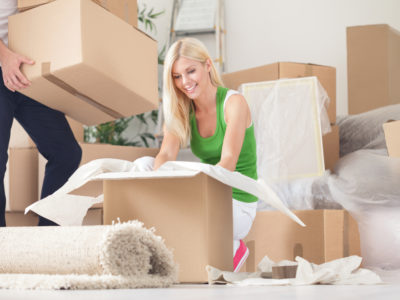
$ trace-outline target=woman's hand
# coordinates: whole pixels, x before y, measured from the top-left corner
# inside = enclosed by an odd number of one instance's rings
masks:
[[[22,55],[13,52],[4,46],[5,47],[2,52],[1,59],[1,64],[3,79],[5,85],[9,90],[14,92],[17,90],[22,89],[28,87],[31,83],[22,73],[20,69],[21,65],[24,63],[32,65],[34,64],[34,61]]]

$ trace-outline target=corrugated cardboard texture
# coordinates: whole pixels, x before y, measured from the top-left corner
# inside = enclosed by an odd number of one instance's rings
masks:
[[[385,137],[388,152],[389,156],[394,157],[400,157],[400,121],[392,121],[394,122],[390,122],[383,124],[383,126]]]
[[[6,212],[6,222],[7,226],[38,226],[38,216],[31,212],[25,215],[24,212]],[[101,207],[96,209],[90,209],[84,219],[82,225],[103,225],[103,213]]]
[[[38,188],[37,184],[38,176],[38,152],[36,148],[9,148],[9,159],[5,176],[6,210],[9,211],[24,211],[27,206],[38,200]]]
[[[205,269],[206,265],[211,265],[223,270],[232,270],[233,260],[232,247],[233,243],[232,210],[232,197],[231,188],[201,173],[193,177],[179,178],[164,178],[125,180],[112,180],[104,182],[104,223],[109,224],[118,218],[122,221],[138,219],[143,222],[146,227],[155,227],[155,233],[164,238],[167,246],[173,249],[175,261],[180,265],[179,282],[207,282],[207,273]]]
[[[82,156],[81,165],[85,164],[93,160],[103,158],[109,158],[122,159],[130,161],[133,161],[138,158],[144,156],[154,156],[158,153],[159,149],[153,148],[146,148],[127,146],[120,146],[104,144],[98,144],[80,143],[82,150]],[[97,181],[95,182],[90,182],[83,187],[76,190],[73,194],[89,196],[97,196],[103,193],[102,181]],[[39,155],[39,167],[38,184],[39,188],[38,192],[40,193],[44,177],[45,168],[47,161],[43,156]],[[95,206],[101,206],[100,204]]]
[[[11,49],[36,61],[34,66],[23,65],[23,72],[33,82],[30,87],[21,91],[26,95],[62,112],[86,125],[98,124],[124,116],[129,116],[158,108],[157,47],[156,42],[140,31],[110,14],[91,1],[79,0],[59,0],[13,16],[9,18],[9,44]],[[107,42],[103,39],[107,35]]]
[[[335,164],[339,159],[340,145],[339,126],[335,125],[331,125],[331,132],[327,133],[328,134],[323,135],[322,140],[323,145],[324,157],[325,168],[330,170],[333,172]]]
[[[349,114],[356,114],[361,113],[384,106],[400,102],[400,32],[385,24],[375,25],[347,27],[347,56],[348,78],[348,104]]]
[[[279,62],[272,64],[243,70],[222,75],[223,81],[226,87],[237,90],[240,85],[244,83],[266,81],[275,80],[285,78],[292,78],[313,76],[317,76],[318,79],[327,92],[330,99],[330,103],[327,111],[331,124],[336,123],[336,69],[332,67],[318,65],[286,62]]]
[[[138,21],[137,12],[137,0],[91,0],[95,3],[103,7],[113,14],[117,16],[133,26],[137,26],[137,19]],[[54,1],[55,0],[18,0],[18,8],[20,12]]]
[[[335,259],[352,255],[360,255],[360,242],[357,223],[345,210],[303,210],[294,212],[307,226],[303,228],[278,211],[258,211],[251,230],[245,241],[249,248],[250,254],[243,271],[251,272],[256,270],[257,265],[265,255],[277,262],[285,259],[294,260],[296,256],[300,256],[314,263],[320,264]]]

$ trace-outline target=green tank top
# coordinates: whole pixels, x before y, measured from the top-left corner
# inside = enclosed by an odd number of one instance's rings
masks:
[[[201,136],[198,130],[194,111],[192,112],[190,117],[191,135],[191,143],[190,143],[192,151],[204,163],[215,165],[220,161],[223,142],[227,125],[224,118],[224,103],[228,89],[223,87],[218,87],[217,91],[216,102],[217,126],[214,135],[205,138]],[[254,131],[254,126],[253,124],[246,129],[243,145],[237,162],[236,169],[240,173],[256,180],[257,178],[257,169],[256,165],[257,161],[256,152],[256,145]],[[238,189],[234,188],[232,189],[233,199],[234,199],[244,202],[253,202],[257,201],[257,197]]]

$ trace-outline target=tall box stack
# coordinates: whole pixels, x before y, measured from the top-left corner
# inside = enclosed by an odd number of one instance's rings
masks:
[[[255,271],[257,265],[265,254],[274,260],[294,259],[294,253],[302,256],[316,263],[324,262],[330,259],[342,257],[350,253],[359,253],[359,245],[357,225],[344,210],[332,211],[309,210],[295,212],[307,226],[305,230],[276,211],[258,211],[252,228],[246,240],[250,253],[246,266],[242,271]],[[339,127],[335,124],[336,120],[336,71],[334,67],[297,63],[279,62],[272,64],[226,74],[222,78],[225,85],[230,88],[237,90],[240,85],[245,83],[271,81],[280,79],[316,76],[330,98],[330,102],[327,111],[332,131],[322,136],[323,157],[325,169],[333,171],[335,165],[339,159]],[[293,129],[296,125],[296,118],[288,118],[286,122],[293,122]],[[346,241],[340,239],[340,235],[345,237]],[[347,239],[350,233],[352,240]],[[351,252],[347,247],[351,247]],[[354,243],[348,246],[350,242]]]
[[[34,65],[23,65],[22,71],[33,84],[21,92],[26,95],[50,107],[63,112],[70,117],[86,125],[94,125],[152,110],[158,108],[157,44],[153,39],[92,1],[82,0],[57,0],[9,17],[9,48],[34,60]]]
[[[400,103],[400,32],[386,24],[379,24],[377,25],[356,26],[347,28],[347,56],[348,78],[348,108],[349,114],[358,114],[384,106],[394,104]]]

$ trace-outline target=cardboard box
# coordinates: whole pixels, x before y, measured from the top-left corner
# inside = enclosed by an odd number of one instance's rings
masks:
[[[27,206],[38,200],[38,188],[37,184],[38,176],[38,152],[36,148],[9,148],[9,157],[4,183],[6,198],[6,211],[24,211]]]
[[[18,121],[14,120],[11,129],[10,139],[9,144],[9,148],[25,148],[36,147],[35,143],[32,140],[23,128],[19,123]]]
[[[360,241],[357,222],[351,217],[347,211],[341,210],[301,210],[293,212],[306,224],[306,227],[302,227],[278,211],[258,211],[251,230],[245,240],[250,252],[249,256],[246,262],[246,267],[241,270],[251,272],[256,270],[258,264],[265,255],[276,262],[283,260],[294,260],[296,256],[300,256],[314,263],[319,264],[336,259],[353,255],[360,255]]]
[[[34,65],[23,64],[22,71],[33,84],[21,92],[26,95],[52,108],[63,112],[72,118],[86,125],[100,124],[111,120],[152,110],[158,108],[157,43],[144,33],[111,14],[91,1],[81,0],[59,0],[9,17],[9,46],[11,50],[29,57],[35,61]]]
[[[324,157],[325,169],[329,169],[333,172],[336,164],[339,159],[340,149],[340,145],[339,126],[335,125],[331,125],[331,132],[328,133],[322,136],[322,138]]]
[[[336,123],[336,69],[333,67],[309,64],[286,62],[279,62],[277,63],[271,64],[239,71],[225,74],[222,75],[222,79],[226,87],[237,90],[240,85],[244,83],[267,81],[285,78],[291,78],[316,76],[330,97],[330,103],[327,111],[331,125]]]
[[[385,24],[378,25],[356,26],[347,28],[347,56],[348,78],[348,108],[349,114],[356,114],[361,113],[384,106],[393,104],[400,103],[400,32]]]
[[[394,121],[383,124],[383,126],[385,137],[388,153],[390,157],[400,157],[400,121]]]
[[[82,154],[81,165],[85,164],[93,160],[103,158],[112,158],[133,161],[138,158],[144,156],[155,156],[159,150],[158,148],[147,148],[127,146],[120,146],[105,144],[100,144],[80,143]],[[81,188],[76,190],[73,194],[88,196],[97,196],[103,193],[103,186],[101,181],[94,182],[90,182]],[[45,172],[45,168],[47,161],[43,156],[39,155],[38,187],[39,186],[38,192],[40,193],[42,186]],[[101,203],[100,205],[96,205],[96,207],[102,207]]]
[[[95,3],[101,6],[113,14],[117,16],[133,26],[137,27],[137,22],[138,18],[137,13],[137,1],[135,0],[91,0]],[[55,0],[18,0],[18,10],[21,12],[53,1]]]
[[[7,211],[5,215],[6,221],[7,226],[38,226],[38,216],[32,212],[25,215],[24,212],[9,212]],[[82,225],[102,225],[102,208],[96,208],[94,209],[90,209],[84,219]]]
[[[140,178],[125,180],[105,180],[104,185],[104,224],[110,224],[119,217],[121,221],[136,220],[142,221],[147,228],[155,227],[155,233],[163,238],[167,247],[173,249],[174,257],[179,266],[179,282],[207,282],[206,264],[223,270],[232,271],[233,267],[233,253],[232,200],[231,187],[227,186],[204,174],[200,173],[193,177],[170,178]]]

